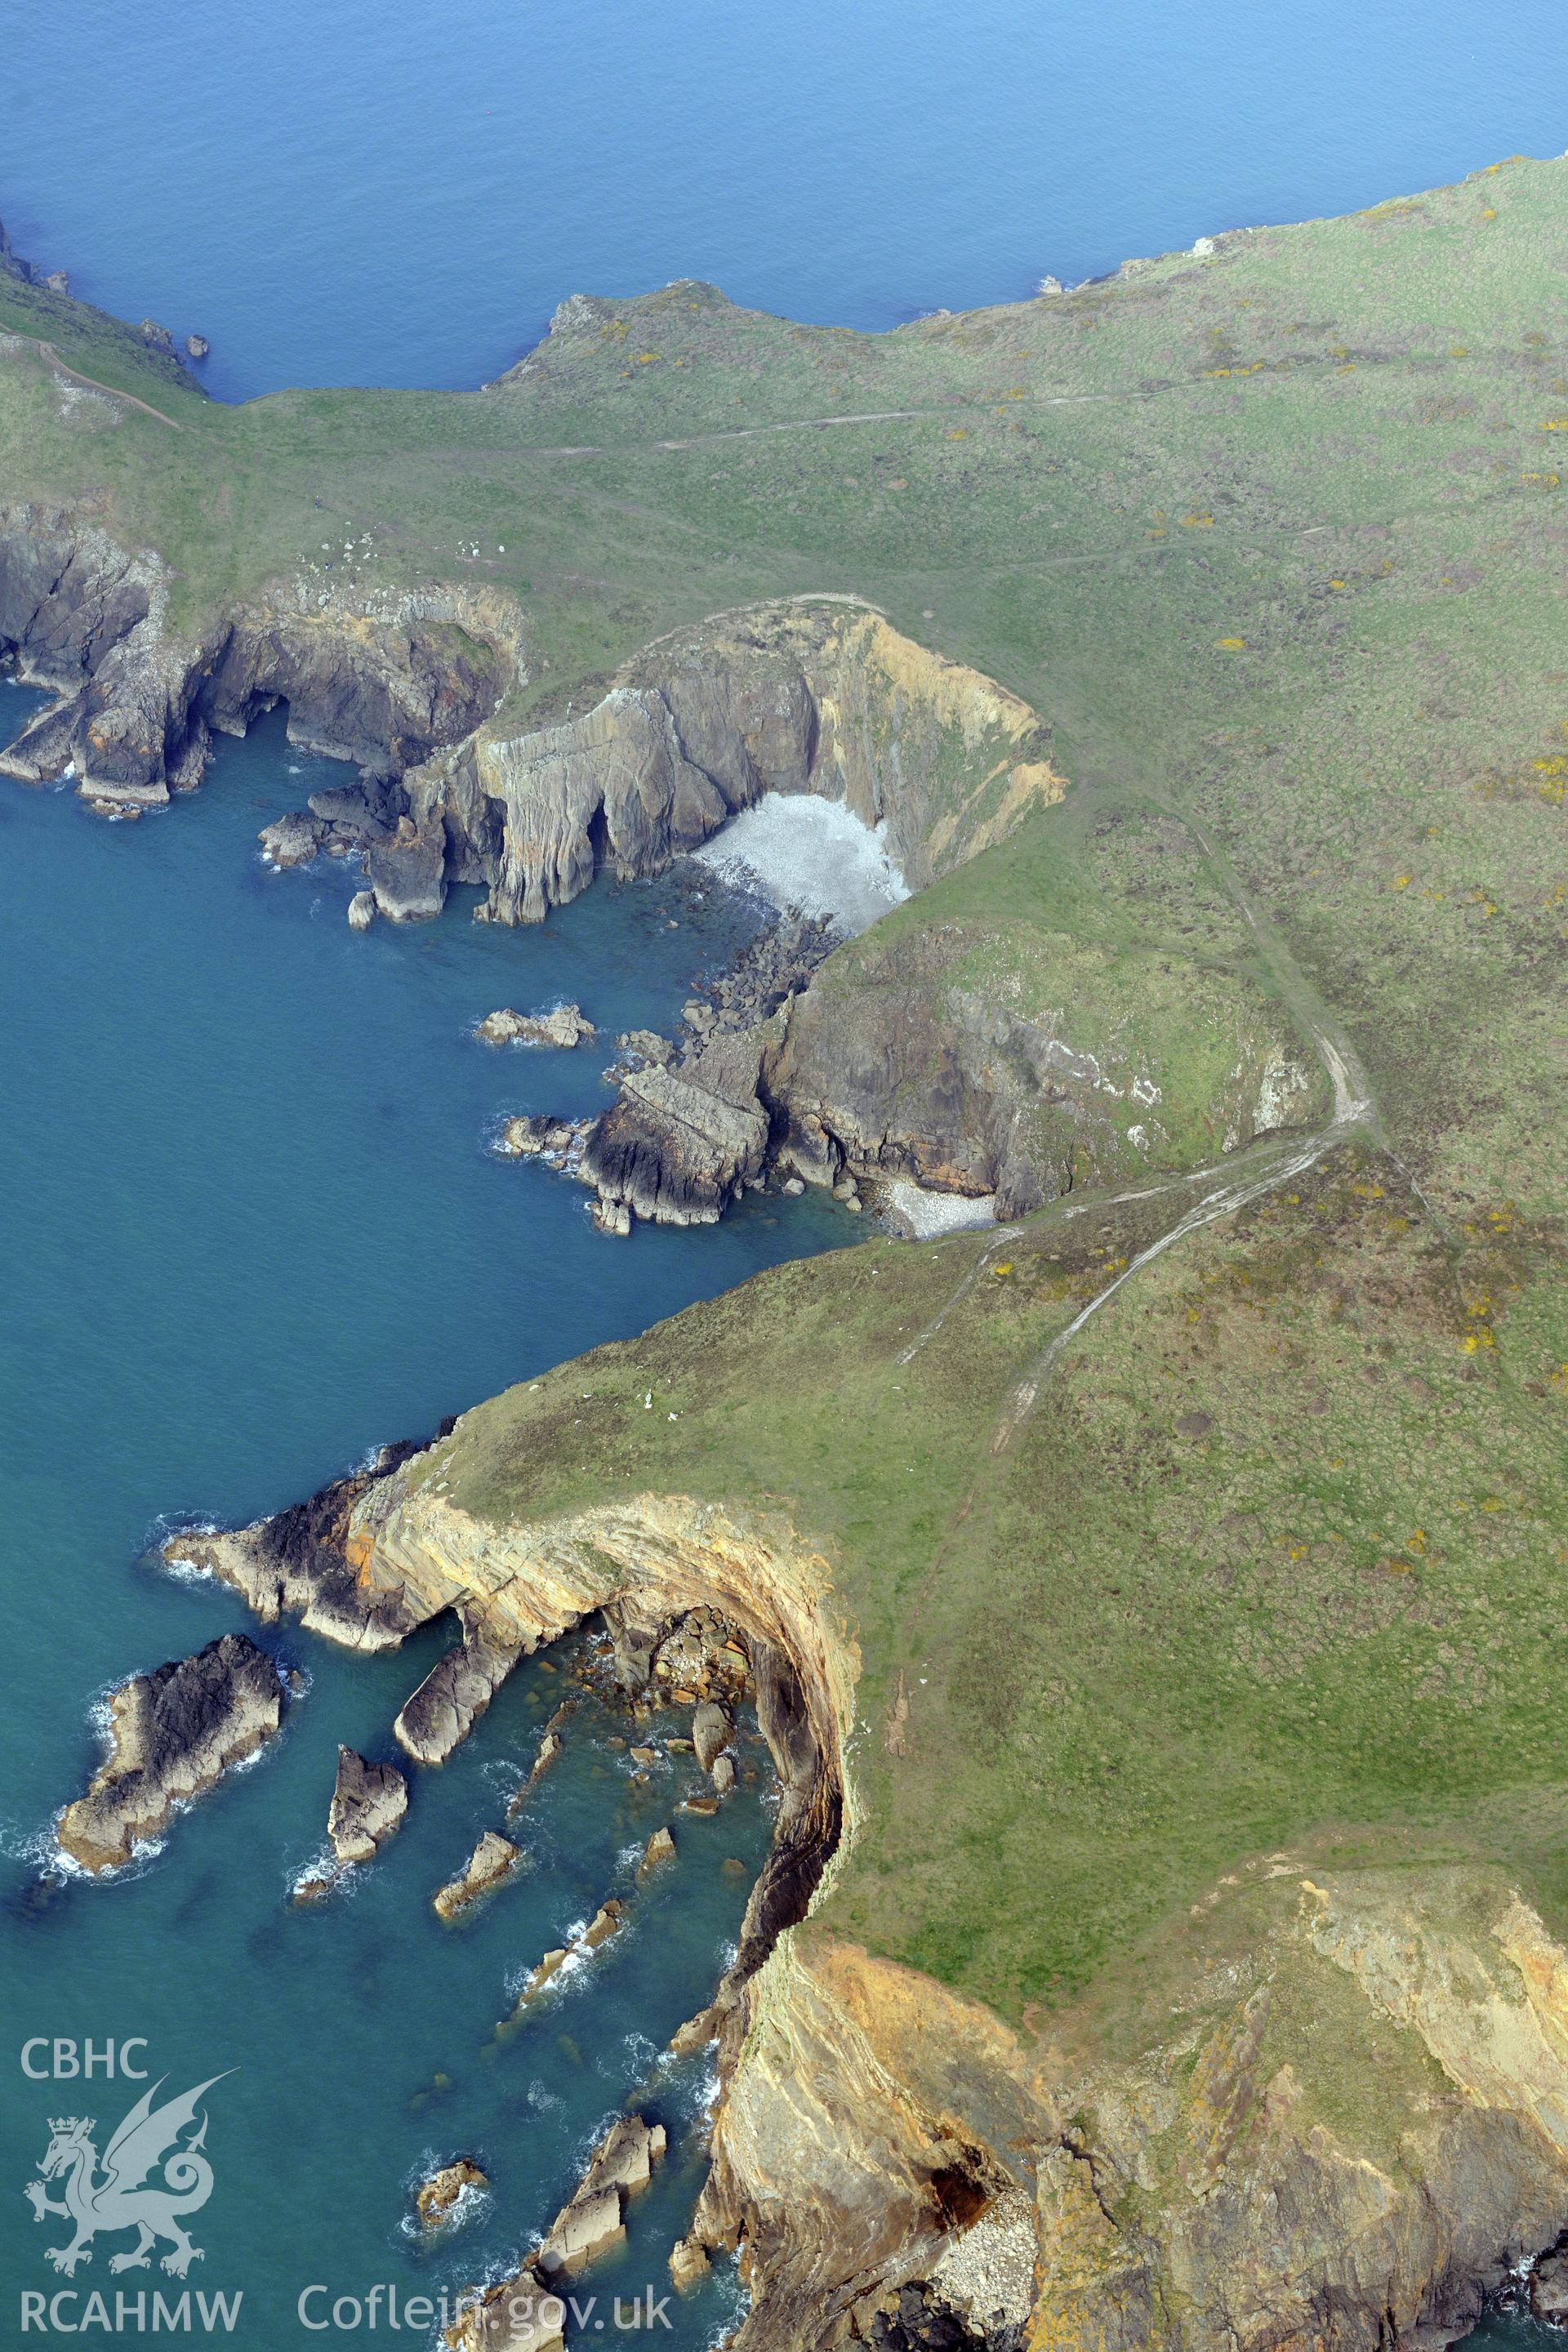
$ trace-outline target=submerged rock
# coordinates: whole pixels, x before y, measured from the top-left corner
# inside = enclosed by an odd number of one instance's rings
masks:
[[[465,2157],[439,2168],[418,2185],[414,2197],[418,2219],[424,2227],[431,2230],[448,2219],[465,2189],[488,2188],[488,2177],[475,2161]]]
[[[491,1013],[478,1024],[474,1034],[483,1042],[492,1045],[518,1044],[531,1046],[570,1049],[599,1034],[575,1003],[560,1006],[542,1015],[524,1015],[506,1007]]]
[[[153,1836],[165,1826],[176,1806],[213,1787],[225,1770],[250,1755],[279,1731],[284,1694],[275,1661],[244,1635],[229,1633],[191,1656],[137,1675],[110,1695],[110,1750],[83,1796],[67,1807],[58,1827],[59,1849],[93,1874],[128,1862],[137,1843]]]
[[[438,1889],[433,1899],[435,1908],[443,1920],[448,1920],[506,1879],[518,1861],[522,1850],[497,1832],[485,1832],[460,1874]]]
[[[328,1817],[328,1834],[340,1864],[370,1862],[378,1847],[399,1828],[407,1808],[407,1785],[403,1774],[391,1765],[372,1765],[348,1747],[339,1746],[336,1782]]]

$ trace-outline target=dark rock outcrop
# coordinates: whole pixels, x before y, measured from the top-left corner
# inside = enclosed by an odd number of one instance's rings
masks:
[[[649,1067],[626,1076],[616,1102],[591,1128],[582,1151],[581,1178],[597,1192],[602,1212],[620,1207],[645,1219],[679,1225],[716,1222],[724,1206],[747,1181],[760,1176],[769,1143],[769,1118],[757,1094],[763,1040],[740,1034],[720,1037],[676,1067]]]
[[[73,771],[83,796],[112,807],[154,807],[200,782],[213,732],[241,733],[263,710],[287,703],[290,740],[310,751],[358,762],[377,776],[395,775],[469,733],[492,709],[516,655],[499,616],[494,626],[458,592],[437,592],[384,613],[309,599],[302,589],[279,591],[273,601],[216,614],[195,635],[181,634],[170,620],[170,572],[154,553],[127,551],[108,533],[93,501],[0,508],[0,651],[16,654],[26,677],[56,689],[61,699],[0,757],[0,771],[37,782]],[[430,890],[397,870],[388,876],[388,897],[429,911]],[[426,862],[434,825],[416,820]]]
[[[446,1653],[413,1693],[395,1720],[394,1730],[400,1744],[416,1760],[429,1765],[443,1763],[466,1737],[522,1654],[520,1647],[499,1643],[482,1631],[469,1627],[463,1641]]]
[[[407,1810],[407,1785],[405,1777],[395,1766],[372,1764],[348,1747],[339,1746],[336,1780],[328,1819],[328,1834],[340,1864],[369,1863],[381,1843],[395,1832]]]
[[[229,1633],[191,1656],[133,1677],[111,1694],[108,1705],[110,1748],[84,1795],[67,1807],[58,1827],[60,1850],[94,1874],[129,1862],[137,1843],[157,1835],[178,1806],[211,1788],[229,1767],[249,1756],[279,1731],[282,1715],[283,1689],[273,1660],[245,1636]]]
[[[445,903],[447,885],[447,837],[445,824],[438,814],[431,813],[420,823],[406,815],[401,818],[394,834],[368,841],[364,870],[379,912],[393,921],[426,920],[439,913]]]
[[[430,1613],[409,1604],[402,1594],[363,1585],[346,1549],[351,1514],[360,1498],[422,1448],[417,1441],[384,1446],[371,1461],[254,1528],[229,1532],[187,1530],[163,1545],[163,1559],[205,1570],[235,1587],[264,1623],[295,1613],[309,1629],[352,1647],[371,1650],[395,1647]]]

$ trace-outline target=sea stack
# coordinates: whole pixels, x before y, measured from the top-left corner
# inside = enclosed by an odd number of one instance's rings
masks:
[[[407,1783],[395,1766],[371,1764],[348,1747],[339,1746],[336,1781],[328,1817],[328,1833],[340,1864],[361,1864],[370,1861],[379,1846],[398,1829],[407,1809]]]

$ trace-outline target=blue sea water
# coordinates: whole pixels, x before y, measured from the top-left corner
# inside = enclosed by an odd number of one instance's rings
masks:
[[[671,2162],[637,2211],[628,2249],[583,2292],[667,2291],[665,2258],[696,2197],[706,2061],[661,2071],[663,2042],[710,1995],[769,1836],[765,1760],[713,1821],[674,1811],[691,1769],[668,1762],[640,1788],[589,1707],[523,1817],[529,1871],[461,1928],[442,1928],[428,1898],[502,1813],[563,1683],[542,1663],[522,1669],[444,1770],[415,1774],[408,1823],[349,1898],[302,1913],[286,1900],[291,1877],[321,1848],[339,1740],[392,1758],[391,1720],[451,1631],[367,1660],[286,1629],[260,1634],[310,1682],[275,1749],[171,1827],[162,1853],[123,1882],[40,1888],[50,1818],[96,1761],[91,1707],[110,1683],[250,1622],[232,1594],[173,1580],[144,1557],[168,1515],[240,1520],[291,1501],[365,1453],[600,1339],[624,1335],[774,1260],[852,1238],[856,1222],[821,1199],[753,1199],[719,1229],[595,1235],[579,1187],[486,1146],[505,1111],[592,1107],[615,1030],[672,1021],[695,976],[725,956],[745,922],[703,875],[592,893],[526,933],[471,923],[469,891],[437,924],[351,934],[344,908],[357,877],[335,864],[279,876],[258,862],[257,828],[343,770],[290,751],[279,714],[219,751],[205,790],[157,819],[105,826],[67,793],[0,791],[0,1496],[4,1754],[0,1822],[0,2343],[14,2340],[20,2293],[65,2288],[45,2262],[66,2225],[36,2225],[20,2195],[58,2114],[93,2114],[100,2149],[140,2085],[23,2079],[22,2042],[142,2037],[173,2092],[235,2069],[210,2095],[208,2145],[219,2185],[192,2231],[206,2256],[188,2284],[246,2295],[237,2341],[263,2352],[310,2338],[293,2315],[301,2287],[453,2294],[532,2242],[571,2189],[587,2141],[639,2090],[671,2129]],[[635,1900],[627,1931],[505,2045],[493,2035],[526,1969],[629,1879],[628,1857],[661,1820],[675,1822],[679,1862]],[[422,2164],[467,2153],[484,2162],[494,2193],[460,2231],[426,2248],[405,2233],[409,2185]],[[577,999],[608,1034],[572,1054],[485,1048],[469,1025],[498,1003],[539,1008]],[[724,2274],[676,2311],[672,2345],[704,2342],[734,2299]],[[11,733],[38,698],[0,681],[0,733]],[[73,2284],[113,2291],[105,2266],[121,2236]],[[174,2290],[156,2270],[111,2284]]]
[[[90,2109],[109,2130],[137,2085],[24,2079],[12,2054],[25,2037],[142,2037],[173,2090],[234,2068],[208,2099],[215,2189],[193,2285],[246,2293],[237,2342],[262,2352],[318,2340],[293,2315],[300,2286],[449,2293],[524,2247],[566,2192],[592,2134],[634,2093],[669,2121],[674,2151],[618,2262],[583,2284],[602,2297],[656,2283],[700,2179],[701,2064],[662,2071],[657,2049],[712,1985],[769,1832],[763,1776],[711,1822],[682,1816],[678,1869],[637,1897],[634,1927],[508,2042],[494,2036],[521,1972],[627,1876],[627,1856],[679,1798],[679,1764],[639,1790],[589,1709],[525,1817],[530,1869],[459,1930],[440,1929],[426,1898],[500,1813],[561,1687],[541,1664],[519,1674],[447,1769],[418,1777],[407,1826],[347,1899],[303,1913],[286,1903],[289,1878],[319,1848],[338,1739],[385,1755],[389,1721],[437,1645],[363,1661],[287,1631],[268,1636],[310,1685],[268,1758],[174,1825],[163,1853],[123,1883],[39,1893],[37,1841],[94,1760],[89,1707],[110,1683],[247,1622],[232,1596],[171,1581],[143,1557],[166,1514],[245,1517],[294,1498],[360,1455],[567,1353],[642,1325],[778,1257],[852,1239],[853,1223],[820,1202],[754,1202],[716,1231],[596,1238],[575,1190],[484,1148],[504,1110],[590,1106],[603,1057],[486,1054],[467,1029],[489,1006],[577,997],[607,1030],[668,1018],[735,919],[679,881],[590,896],[524,936],[472,926],[461,899],[433,927],[348,934],[342,868],[273,877],[255,862],[254,833],[324,772],[288,750],[276,719],[221,751],[205,792],[156,820],[106,829],[68,797],[0,786],[0,1504],[5,1766],[0,1790],[0,2336],[15,2338],[18,2292],[58,2286],[20,2190],[57,2114]],[[495,0],[123,5],[79,0],[8,19],[0,69],[0,205],[17,248],[109,309],[210,336],[209,388],[232,400],[298,382],[472,384],[510,362],[569,291],[634,292],[688,273],[788,315],[879,329],[922,310],[1022,297],[1047,270],[1069,282],[1224,227],[1349,208],[1568,142],[1568,19],[1553,0],[1262,0],[1245,6],[797,0],[791,9]],[[420,2165],[463,2152],[485,2162],[494,2191],[457,2236],[423,2248],[403,2227]],[[706,2343],[734,2309],[723,2275],[672,2315],[672,2346]],[[80,2288],[172,2288],[159,2272],[108,2278],[105,2246]],[[0,679],[0,738],[21,722],[29,697]]]
[[[209,336],[209,386],[227,399],[300,382],[470,385],[511,362],[570,291],[628,295],[689,274],[715,281],[736,300],[809,320],[881,329],[921,310],[1019,299],[1048,270],[1068,282],[1224,228],[1343,210],[1454,178],[1515,151],[1553,155],[1568,145],[1568,14],[1543,0],[1215,0],[1200,9],[1148,0],[791,0],[789,6],[630,0],[233,0],[218,13],[193,0],[74,0],[70,7],[12,11],[0,70],[0,207],[20,252],[71,272],[77,291],[115,311]]]

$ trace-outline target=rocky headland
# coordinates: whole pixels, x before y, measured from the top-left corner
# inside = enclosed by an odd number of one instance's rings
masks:
[[[749,1665],[782,1797],[733,1966],[682,2046],[712,2040],[721,2080],[710,2176],[675,2274],[738,2255],[748,2352],[1433,2352],[1568,2225],[1568,2011],[1556,1719],[1542,1666],[1562,1637],[1562,1184],[1552,1155],[1561,891],[1561,166],[1516,159],[1463,184],[1300,229],[1238,232],[1045,300],[860,337],[764,319],[689,280],[619,305],[574,297],[536,354],[465,404],[349,394],[255,404],[198,438],[202,397],[165,349],[88,320],[66,362],[67,298],[8,275],[0,362],[18,488],[0,524],[0,656],[57,697],[0,764],[124,816],[199,782],[213,734],[287,700],[294,740],[353,759],[360,779],[268,829],[268,855],[361,858],[354,923],[430,916],[464,883],[500,925],[536,921],[604,874],[649,875],[771,793],[825,795],[881,827],[916,897],[760,1003],[625,1049],[620,1097],[600,1122],[514,1122],[517,1150],[556,1151],[594,1186],[602,1223],[709,1218],[770,1169],[793,1185],[911,1180],[998,1206],[1010,1231],[798,1265],[497,1399],[253,1529],[178,1541],[274,1618],[374,1650],[450,1612],[456,1642],[398,1717],[408,1753],[448,1754],[515,1661],[599,1612],[634,1698],[702,1621]],[[531,579],[451,546],[457,478],[527,516]],[[331,556],[367,498],[397,537],[379,587]],[[561,2331],[490,2308],[473,2339],[544,2349]],[[331,547],[313,475],[341,450]]]
[[[284,701],[293,740],[358,764],[358,782],[318,793],[264,831],[263,853],[283,867],[324,853],[361,859],[367,882],[349,908],[353,924],[434,917],[452,883],[481,884],[485,920],[531,923],[590,886],[596,873],[650,877],[769,793],[821,795],[883,831],[899,869],[916,889],[942,882],[1054,809],[1066,793],[1038,714],[992,679],[917,645],[854,597],[780,599],[675,633],[623,665],[594,707],[552,726],[513,731],[502,714],[531,660],[524,615],[500,593],[476,583],[387,599],[294,583],[191,634],[161,558],[121,545],[90,501],[0,509],[0,650],[58,698],[0,756],[0,771],[36,782],[68,774],[93,806],[120,815],[156,807],[202,781],[212,740]],[[708,996],[689,1005],[679,1049],[626,1068],[618,1097],[570,1155],[606,1231],[625,1234],[634,1221],[708,1223],[765,1172],[829,1188],[897,1178],[994,1202],[1003,1216],[1026,1211],[1088,1180],[1169,1156],[1177,1133],[1200,1124],[1214,1152],[1310,1116],[1317,1084],[1287,1020],[1247,985],[1227,982],[1218,1019],[1233,1050],[1225,1065],[1172,1084],[1178,1041],[1146,1043],[1137,992],[1115,1008],[1105,1043],[1080,1035],[1068,996],[1037,1002],[1041,940],[973,913],[950,924],[886,922],[835,951],[830,925],[794,919],[771,927]],[[566,1045],[566,1023],[494,1014],[496,1039]]]
[[[405,1622],[460,1606],[515,1652],[602,1611],[624,1687],[730,1688],[729,1667],[749,1661],[783,1792],[774,1850],[749,1904],[740,1954],[701,2029],[718,2039],[722,2084],[710,2179],[674,2265],[683,2284],[737,2246],[752,2300],[746,2345],[792,2347],[860,2337],[890,2352],[1030,2340],[1212,2347],[1242,2342],[1363,2347],[1442,2341],[1468,2328],[1511,2264],[1568,2226],[1568,1958],[1516,1894],[1474,1874],[1313,1875],[1278,1859],[1235,1881],[1244,1959],[1187,1978],[1163,2028],[1135,2058],[1113,2061],[1008,2031],[984,2008],[810,1923],[818,1891],[854,1845],[863,1809],[852,1747],[860,1655],[833,1605],[827,1564],[784,1524],[652,1494],[571,1518],[507,1525],[472,1516],[442,1495],[454,1436],[363,1483],[337,1528],[371,1608],[394,1593]],[[509,2343],[507,2304],[615,2239],[620,2208],[584,2188],[537,2260],[489,2295],[454,2343]],[[712,1696],[696,1702],[692,1745],[704,1769],[725,1761],[731,1716]],[[457,1882],[461,1897],[506,1874],[516,1850],[491,1836],[500,1861]],[[253,1576],[275,1538],[267,1522],[244,1536],[245,1573]],[[1344,2063],[1364,2070],[1373,2096],[1348,2101],[1331,2087]],[[569,1955],[547,1954],[519,2000],[520,2016]],[[1178,2291],[1185,2315],[1174,2334],[1162,2313]],[[584,1944],[615,1931],[612,1905]],[[668,1850],[656,1833],[644,1869]]]
[[[138,1844],[159,1835],[178,1808],[214,1787],[226,1770],[252,1755],[280,1729],[284,1700],[283,1686],[275,1662],[244,1635],[230,1634],[215,1641],[190,1657],[135,1676],[110,1693],[107,1704],[108,1751],[84,1794],[65,1808],[57,1828],[60,1852],[94,1874],[129,1863]]]

